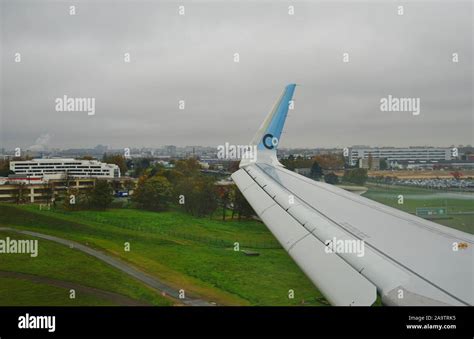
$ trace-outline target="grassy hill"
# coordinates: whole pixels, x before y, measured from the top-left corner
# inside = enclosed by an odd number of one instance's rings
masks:
[[[93,292],[93,288],[115,293],[139,301],[143,304],[154,305],[172,305],[171,301],[163,297],[139,282],[114,268],[88,255],[63,245],[41,239],[38,243],[38,256],[33,258],[28,254],[0,254],[0,305],[61,305],[65,306],[96,305],[121,305],[115,298],[105,298]],[[9,237],[13,239],[36,239],[33,237],[27,236],[12,232],[0,231],[0,240]],[[75,290],[84,287],[85,293],[77,291],[75,299],[70,299],[68,285],[72,285]],[[69,282],[64,286],[57,286],[56,281]],[[21,273],[17,275],[5,274],[10,272]],[[48,278],[43,281],[38,281],[38,278]],[[0,213],[4,213],[3,208]]]
[[[22,229],[32,230],[73,240],[116,256],[140,269],[178,289],[184,289],[188,295],[196,296],[225,305],[326,305],[320,293],[296,265],[284,250],[277,245],[274,238],[264,225],[256,221],[224,221],[193,217],[178,211],[157,213],[128,209],[114,209],[106,211],[85,211],[71,212],[59,210],[41,211],[34,205],[23,206],[0,204],[0,225]],[[233,251],[234,242],[240,242],[241,248],[249,248],[260,253],[260,256],[247,256],[240,252]],[[289,299],[287,293],[291,289],[295,291],[295,299]],[[94,275],[80,274],[86,279],[95,280]],[[124,250],[124,242],[130,243],[130,252]],[[47,274],[50,268],[44,267],[43,273]],[[97,269],[97,274],[103,275],[101,269]]]

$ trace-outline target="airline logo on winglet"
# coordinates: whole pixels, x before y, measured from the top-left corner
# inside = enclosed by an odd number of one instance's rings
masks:
[[[268,149],[272,149],[276,147],[278,144],[278,138],[275,137],[271,134],[267,134],[263,136],[262,142],[263,146]]]
[[[276,148],[279,142],[283,128],[286,119],[290,104],[291,104],[296,84],[290,84],[285,87],[283,92],[270,113],[265,120],[259,132],[261,132],[261,138],[258,145],[259,150],[267,149],[271,150]]]

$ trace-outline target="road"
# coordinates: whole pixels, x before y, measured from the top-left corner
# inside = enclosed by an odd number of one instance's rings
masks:
[[[106,263],[131,276],[163,294],[164,293],[178,302],[190,306],[215,306],[215,304],[201,299],[185,297],[182,300],[179,296],[179,291],[157,279],[145,273],[122,261],[104,253],[73,241],[58,237],[44,234],[37,232],[22,230],[6,227],[0,227],[0,231],[9,231],[31,236],[55,242],[78,250],[88,254]]]

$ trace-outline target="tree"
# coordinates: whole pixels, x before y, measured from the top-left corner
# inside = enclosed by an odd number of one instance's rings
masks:
[[[54,198],[55,186],[53,182],[48,182],[43,185],[43,190],[45,199],[48,204],[54,201]]]
[[[237,213],[238,215],[238,220],[240,221],[242,217],[246,217],[247,218],[251,216],[255,213],[253,209],[241,192],[239,188],[236,186],[234,186],[233,199],[233,214]]]
[[[231,195],[229,186],[218,186],[217,189],[217,195],[219,199],[219,205],[221,206],[222,210],[222,220],[225,221],[227,208],[230,202]]]
[[[291,155],[292,158],[282,159],[280,161],[282,165],[283,165],[288,169],[292,171],[294,171],[295,168],[294,157]]]
[[[89,205],[88,197],[87,193],[76,188],[72,187],[71,187],[67,189],[66,194],[62,197],[63,199],[63,208],[70,211],[83,209],[88,207]]]
[[[326,183],[335,185],[338,184],[339,180],[338,176],[334,173],[333,172],[326,174],[324,177],[324,179]]]
[[[172,187],[169,181],[163,176],[157,176],[151,177],[143,176],[139,178],[137,186],[132,196],[132,200],[139,206],[139,208],[156,211],[163,211],[167,209],[172,199]]]
[[[123,182],[123,186],[126,191],[128,192],[134,189],[135,187],[136,186],[134,181],[128,179]]]
[[[10,162],[7,158],[6,160],[0,160],[0,176],[5,177],[6,177],[10,174],[13,174],[14,172],[10,170]]]
[[[180,172],[173,169],[172,170],[166,169],[167,170],[163,170],[162,175],[167,178],[172,185],[176,186],[185,176],[185,175]]]
[[[26,196],[28,191],[26,187],[26,184],[22,182],[19,183],[15,185],[17,188],[14,192],[14,199],[15,203],[20,204],[25,203],[26,201]]]
[[[344,166],[345,162],[344,158],[342,154],[321,154],[323,155],[318,155],[314,157],[314,160],[318,162],[322,169],[327,170],[333,170],[342,169]]]
[[[321,167],[317,161],[314,161],[311,167],[310,176],[313,180],[319,180],[323,175],[323,171]]]
[[[344,173],[343,180],[347,182],[353,183],[359,185],[363,185],[366,181],[368,178],[367,169],[359,168],[355,168],[357,169],[350,169],[345,171]]]
[[[104,210],[109,207],[113,200],[113,190],[110,184],[105,180],[96,180],[95,184],[92,190],[88,191],[88,203],[89,207],[95,209]]]
[[[294,172],[295,168],[310,168],[313,163],[314,162],[310,159],[305,159],[300,156],[299,155],[296,159],[293,155],[291,155],[286,159],[282,159],[281,162],[286,168]]]
[[[152,166],[147,169],[146,170],[147,175],[151,177],[157,175],[161,174],[163,171],[164,167],[162,164],[156,163],[156,164]]]
[[[213,180],[207,177],[199,176],[189,176],[184,178],[178,182],[175,188],[175,193],[179,202],[183,198],[183,203],[181,205],[185,211],[193,215],[198,216],[210,215],[217,209],[217,194]]]
[[[199,174],[200,172],[201,166],[200,166],[198,161],[194,158],[187,158],[189,159],[182,160],[178,160],[175,165],[175,169],[176,171],[181,173],[186,176],[190,176]]]
[[[384,170],[388,169],[388,164],[386,160],[382,158],[380,160],[380,170]]]
[[[137,177],[139,177],[143,175],[145,170],[149,167],[151,162],[150,159],[146,158],[139,158],[141,159],[127,161],[128,166],[133,170],[132,172],[132,176]]]
[[[231,161],[228,168],[229,172],[234,172],[238,170],[239,168],[239,163],[241,162],[237,161]]]
[[[118,154],[114,154],[110,155],[104,154],[102,161],[106,163],[113,164],[117,165],[119,168],[122,175],[124,175],[127,171],[128,170],[126,158],[122,155]]]

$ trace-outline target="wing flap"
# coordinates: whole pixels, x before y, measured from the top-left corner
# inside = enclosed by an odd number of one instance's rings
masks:
[[[326,253],[324,244],[319,240],[278,204],[257,183],[248,187],[248,178],[252,178],[242,168],[232,175],[232,178],[256,212],[280,243],[288,252],[293,259],[311,280],[316,285],[331,304],[349,306],[370,305],[376,300],[376,287],[335,253]],[[258,170],[253,174],[257,178]]]
[[[289,251],[291,256],[305,273],[321,291],[332,305],[341,306],[368,306],[373,304],[376,299],[376,286],[370,282],[334,253],[325,253],[325,246],[314,237],[309,236],[296,243]]]

